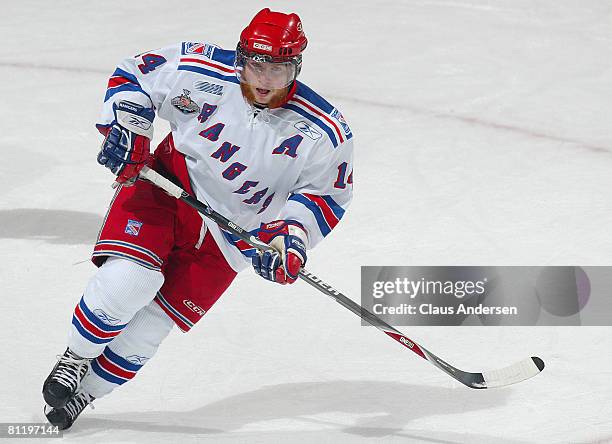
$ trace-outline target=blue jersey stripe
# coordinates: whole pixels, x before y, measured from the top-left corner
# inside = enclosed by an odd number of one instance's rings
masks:
[[[117,245],[126,247],[145,254],[149,256],[161,265],[164,262],[154,253],[152,251],[138,245],[122,241],[112,240],[103,240],[96,243],[96,245]]]
[[[111,77],[121,76],[129,80],[133,83],[137,85],[140,85],[137,78],[132,74],[120,68],[116,68]]]
[[[230,76],[226,76],[210,70],[204,68],[187,65],[179,65],[177,69],[182,70],[194,72],[201,74],[218,79],[238,84],[239,82],[235,75]]]
[[[303,109],[289,102],[282,107],[288,109],[289,109],[297,113],[306,118],[315,124],[326,133],[329,137],[335,149],[338,145],[337,140],[333,130],[319,119],[309,113]]]
[[[327,203],[339,221],[343,216],[346,211],[338,204],[334,201],[332,197],[328,195],[321,196],[326,203]]]
[[[108,101],[111,97],[120,92],[127,91],[135,91],[140,92],[147,96],[150,100],[150,96],[138,85],[131,83],[126,83],[121,85],[107,89],[106,96],[105,94],[104,102]]]
[[[304,84],[296,80],[297,85],[295,95],[296,96],[305,100],[311,104],[317,107],[325,113],[328,114],[331,119],[338,120],[335,116],[335,114],[341,114],[336,108],[313,90]],[[337,121],[339,128],[346,140],[351,139],[353,136],[348,125],[338,122]]]
[[[235,56],[236,50],[226,50],[216,47],[213,52],[212,59],[213,60],[228,66],[232,68],[234,67]]]
[[[332,105],[310,88],[304,84],[296,80],[297,86],[295,94],[305,99],[313,104],[319,108],[327,114],[331,114],[334,108]]]
[[[141,92],[151,99],[148,93],[145,92],[140,85],[136,76],[120,68],[116,68],[111,77],[115,77],[119,76],[127,79],[132,83],[127,83],[110,88],[108,88],[105,97],[104,101],[106,102],[111,97],[117,93],[123,91],[137,91]]]
[[[239,251],[246,257],[251,258],[257,254],[257,250],[253,248],[254,249],[240,250]]]
[[[287,200],[292,200],[300,203],[307,207],[314,215],[321,233],[325,236],[331,232],[331,229],[327,223],[321,210],[316,204],[308,199],[304,196],[300,194],[294,194]]]
[[[249,258],[257,254],[257,250],[254,248],[252,248],[241,250],[235,243],[241,239],[237,236],[222,230],[222,233],[227,240],[239,251],[245,256]],[[257,235],[259,230],[257,229],[248,232],[252,235]]]
[[[152,263],[139,259],[130,255],[119,253],[113,250],[98,250],[93,253],[91,257],[106,256],[117,257],[124,258],[128,260],[132,261],[146,268],[157,271],[161,270],[161,268]]]

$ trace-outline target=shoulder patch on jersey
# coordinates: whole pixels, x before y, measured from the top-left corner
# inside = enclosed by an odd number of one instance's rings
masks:
[[[331,116],[338,121],[338,123],[342,126],[343,130],[346,135],[350,135],[351,131],[343,116],[338,109],[334,108],[331,113]]]
[[[194,57],[193,54],[187,54],[179,59],[178,71],[188,71],[197,73],[209,77],[213,82],[222,81],[238,84],[239,82],[236,76],[233,63],[234,59],[235,51],[228,51],[212,44],[201,44],[212,48],[212,55],[203,57]],[[221,95],[219,90],[211,86],[211,90],[202,92],[211,92],[216,95]]]
[[[316,130],[312,125],[305,121],[302,120],[294,124],[294,127],[300,131],[313,140],[317,140],[322,137],[322,133]]]
[[[212,57],[215,46],[206,43],[188,42],[183,42],[182,47],[181,54],[184,55],[195,55],[193,54],[201,55],[210,59]]]

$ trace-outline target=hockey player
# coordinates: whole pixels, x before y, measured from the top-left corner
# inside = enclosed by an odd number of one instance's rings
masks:
[[[352,133],[339,111],[297,79],[307,41],[299,16],[262,9],[242,32],[235,52],[207,43],[188,42],[139,55],[122,62],[109,80],[99,129],[105,136],[97,161],[113,172],[119,185],[101,229],[91,260],[99,267],[74,309],[67,348],[43,384],[47,420],[62,429],[69,428],[87,405],[133,378],[176,324],[183,332],[190,330],[228,288],[237,273],[251,264],[257,274],[275,283],[293,283],[307,259],[307,250],[315,246],[338,224],[352,197]],[[276,250],[262,254],[148,182],[135,180],[146,163],[239,225],[250,230]],[[149,149],[155,115],[170,122],[171,132],[150,156]]]

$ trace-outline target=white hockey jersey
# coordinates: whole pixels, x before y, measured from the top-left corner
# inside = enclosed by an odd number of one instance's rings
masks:
[[[297,82],[289,101],[280,108],[257,111],[245,101],[234,73],[235,52],[205,43],[184,42],[177,45],[145,53],[123,61],[109,80],[99,127],[109,126],[113,120],[112,103],[121,100],[128,100],[156,110],[157,117],[169,121],[176,149],[185,155],[192,188],[199,199],[241,227],[256,233],[261,223],[281,219],[296,220],[304,226],[308,235],[307,248],[312,248],[330,233],[344,215],[352,196],[353,147],[351,131],[340,112],[303,83]],[[238,272],[249,264],[255,250],[209,221],[205,223],[231,266]]]

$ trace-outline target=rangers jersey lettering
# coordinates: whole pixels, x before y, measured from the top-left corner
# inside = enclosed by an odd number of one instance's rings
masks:
[[[191,183],[197,198],[206,202],[215,210],[244,228],[256,233],[261,223],[277,219],[294,219],[305,227],[308,237],[308,248],[312,248],[328,235],[343,217],[352,197],[353,135],[342,114],[318,94],[301,82],[296,82],[289,96],[288,102],[279,108],[258,110],[247,103],[243,97],[234,70],[235,51],[225,50],[208,43],[183,42],[177,45],[146,53],[123,61],[110,78],[98,127],[107,127],[113,121],[112,103],[121,100],[128,100],[155,109],[157,116],[170,122],[175,148],[185,155]],[[209,229],[230,265],[238,272],[249,263],[244,259],[256,253],[252,248],[210,222]]]

